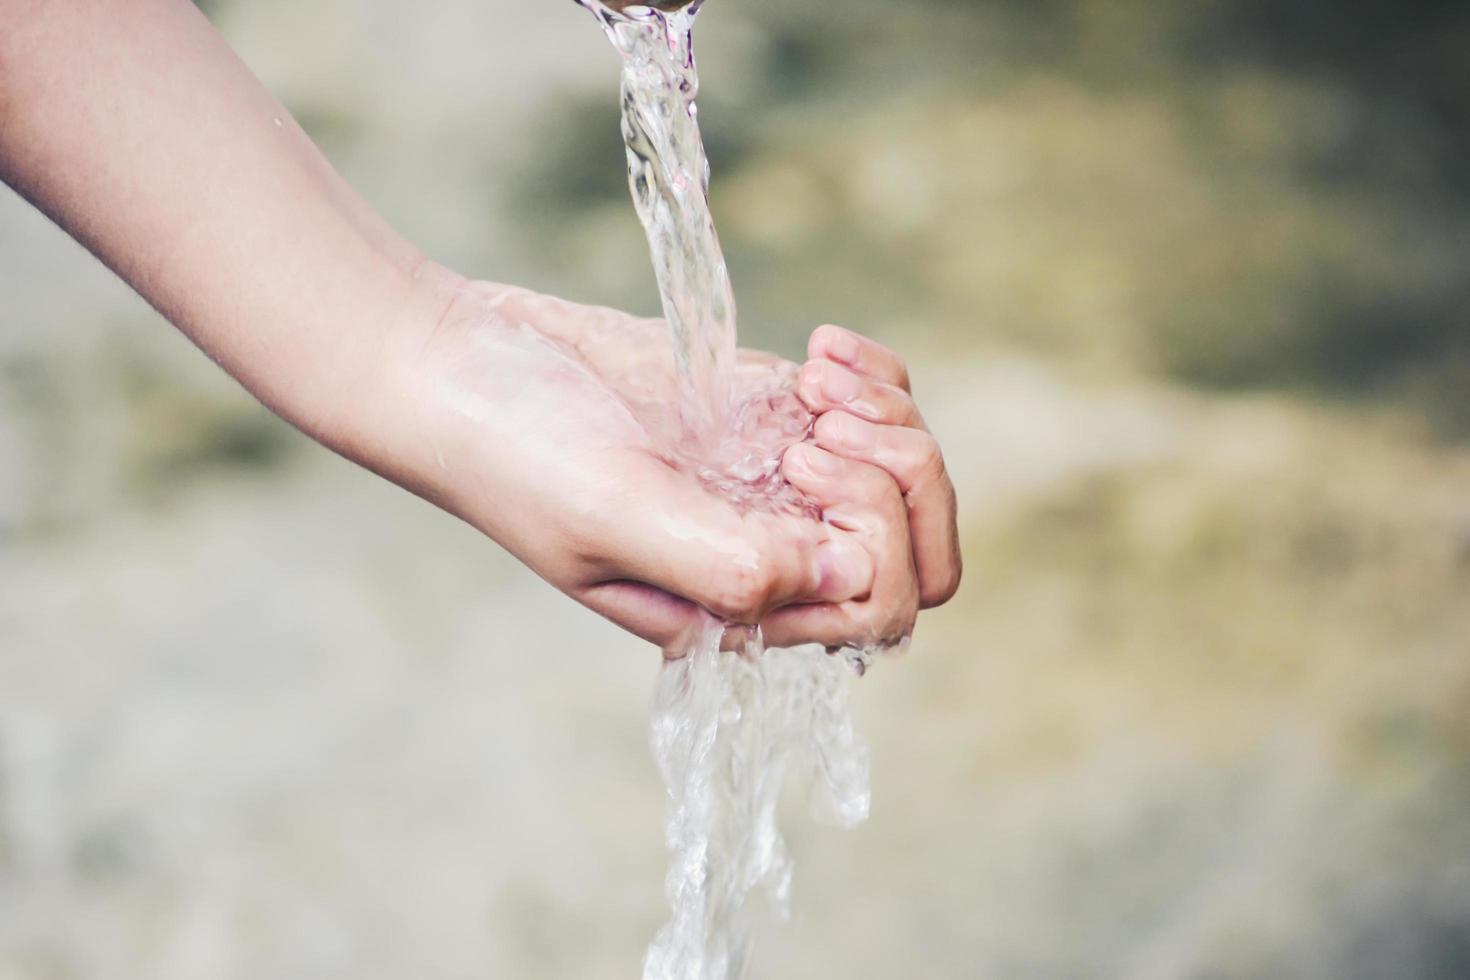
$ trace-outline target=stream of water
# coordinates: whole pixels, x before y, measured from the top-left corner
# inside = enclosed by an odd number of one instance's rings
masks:
[[[692,648],[665,662],[653,707],[652,747],[670,798],[665,831],[671,856],[666,885],[672,916],[651,944],[644,963],[644,980],[735,980],[742,975],[752,946],[750,895],[760,888],[781,918],[787,913],[793,866],[776,821],[782,788],[791,775],[805,785],[815,818],[848,827],[866,819],[869,802],[867,752],[854,733],[847,697],[852,668],[865,666],[865,656],[830,656],[820,647],[766,650],[757,629],[742,635],[743,650],[729,652],[726,625],[711,617]],[[791,391],[791,376],[776,369],[754,380],[737,372],[735,302],[708,202],[709,169],[697,120],[698,79],[691,34],[699,2],[676,9],[624,5],[620,0],[578,0],[594,13],[622,57],[622,119],[632,195],[647,238],[677,364],[685,456],[696,461],[707,486],[742,505],[815,514],[814,510],[779,474],[779,454],[810,431],[811,418]]]

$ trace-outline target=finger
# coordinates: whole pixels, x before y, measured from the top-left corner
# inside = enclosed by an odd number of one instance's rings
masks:
[[[769,613],[760,625],[765,645],[772,648],[790,648],[813,644],[822,646],[831,651],[847,648],[872,651],[894,648],[913,635],[914,620],[901,621],[894,617],[886,626],[866,610],[866,604],[842,603],[825,603],[787,606]]]
[[[699,646],[707,635],[712,623],[721,630],[721,650],[738,652],[746,650],[752,641],[763,639],[756,626],[726,625],[692,602],[647,585],[633,582],[608,582],[574,595],[580,602],[625,630],[661,648],[666,659],[680,659]]]
[[[842,601],[871,591],[873,574],[872,559],[854,538],[813,520],[752,512],[743,516],[720,499],[669,472],[648,487],[658,507],[630,500],[617,521],[603,523],[593,547],[600,581],[638,581],[688,599],[728,622],[755,624],[767,611],[798,601]]]
[[[956,496],[938,444],[926,430],[874,424],[842,411],[831,411],[817,418],[813,434],[817,445],[842,456],[878,466],[893,477],[905,499],[922,609],[946,603],[957,591],[963,568],[956,527]]]
[[[858,374],[851,369],[827,360],[812,360],[803,365],[798,376],[797,392],[803,403],[815,414],[841,409],[876,423],[922,428],[923,421],[911,396],[902,388]]]
[[[879,644],[898,640],[911,633],[918,606],[918,589],[913,567],[906,514],[901,495],[891,477],[876,467],[842,458],[814,446],[800,445],[790,448],[783,460],[783,474],[823,508],[823,518],[838,528],[856,535],[873,559],[874,574],[871,594],[851,600],[781,608],[768,615],[761,625],[772,643],[785,645],[814,642],[829,646]]]
[[[685,648],[701,628],[705,615],[695,603],[646,584],[630,581],[614,581],[597,584],[573,595],[579,601],[615,624],[666,651]]]
[[[823,325],[814,331],[809,341],[808,355],[811,360],[828,359],[845,365],[862,374],[906,391],[910,391],[910,380],[905,362],[896,352],[877,342],[845,328],[833,325]]]

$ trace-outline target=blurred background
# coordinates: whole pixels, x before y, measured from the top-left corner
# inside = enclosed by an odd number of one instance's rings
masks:
[[[753,978],[1450,978],[1470,975],[1470,6],[1450,1],[1136,0],[713,0],[701,20],[702,114],[746,343],[797,357],[815,323],[844,322],[901,348],[960,488],[968,577],[957,599],[923,618],[912,654],[857,683],[859,725],[873,746],[874,818],[851,834],[788,821],[798,862],[794,922],[762,932]],[[0,979],[632,977],[663,915],[662,795],[644,733],[658,657],[550,590],[466,527],[318,449],[260,408],[66,237],[8,192],[0,193]],[[612,49],[569,1],[214,0],[204,9],[363,194],[429,253],[463,271],[647,313],[656,309],[651,273],[623,180]]]

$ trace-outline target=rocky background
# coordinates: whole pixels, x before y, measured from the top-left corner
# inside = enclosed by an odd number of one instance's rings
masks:
[[[704,121],[746,342],[796,356],[816,322],[849,323],[903,349],[960,489],[969,577],[957,599],[923,620],[912,653],[857,684],[859,719],[874,754],[874,819],[852,834],[789,821],[798,864],[794,922],[764,930],[752,977],[1432,980],[1470,976],[1470,176],[1470,19],[1464,4],[1242,0],[712,1],[701,22]],[[7,191],[0,194],[0,979],[633,977],[662,909],[661,793],[643,732],[658,657],[562,598],[465,527],[313,446],[254,403],[65,236]],[[564,1],[215,0],[205,10],[360,190],[430,254],[467,272],[651,313],[652,279],[623,181],[611,52],[586,14]]]

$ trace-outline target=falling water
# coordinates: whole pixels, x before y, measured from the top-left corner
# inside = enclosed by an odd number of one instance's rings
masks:
[[[793,866],[777,823],[777,805],[788,774],[806,785],[813,815],[825,823],[850,828],[868,817],[868,754],[855,735],[847,702],[848,661],[812,647],[789,650],[747,649],[743,654],[720,651],[723,625],[712,621],[694,649],[682,658],[665,662],[655,698],[652,728],[653,751],[670,797],[665,830],[671,857],[665,886],[673,914],[650,946],[644,964],[644,980],[734,980],[742,975],[751,942],[749,894],[760,887],[778,918],[787,915]]]
[[[867,752],[854,733],[846,694],[852,667],[866,665],[866,655],[829,656],[819,647],[766,651],[757,630],[744,632],[740,651],[730,652],[726,625],[711,617],[690,649],[666,661],[654,700],[652,748],[670,797],[665,836],[672,856],[665,886],[673,913],[646,953],[643,980],[735,980],[742,975],[751,944],[749,895],[762,888],[778,916],[786,914],[793,867],[776,822],[782,784],[792,775],[806,785],[813,814],[822,821],[849,827],[867,818],[869,800]],[[791,375],[774,368],[762,378],[736,377],[735,301],[708,204],[709,169],[697,123],[698,81],[690,31],[700,3],[670,0],[657,7],[627,5],[623,0],[578,0],[595,14],[622,57],[622,122],[632,194],[645,229],[678,367],[682,455],[696,463],[707,485],[742,505],[815,515],[815,511],[779,474],[780,452],[809,433],[811,418],[791,391]]]
[[[735,307],[732,290],[708,203],[709,167],[698,128],[696,102],[698,82],[690,32],[699,4],[665,12],[649,7],[626,7],[614,1],[583,0],[598,17],[623,59],[621,90],[623,136],[627,150],[629,180],[636,208],[648,239],[664,312],[672,333],[681,383],[681,411],[687,432],[708,435],[722,428],[731,395],[729,384],[735,356]]]

